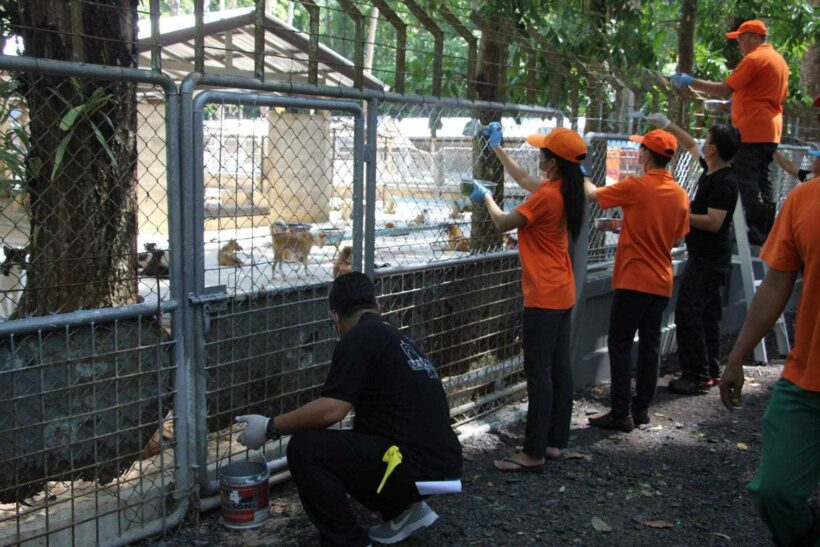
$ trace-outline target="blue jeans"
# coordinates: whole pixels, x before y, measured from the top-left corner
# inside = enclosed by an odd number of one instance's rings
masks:
[[[525,434],[524,452],[534,458],[544,458],[546,447],[565,448],[568,443],[572,406],[573,383],[570,359],[570,325],[571,309],[557,310],[534,308],[525,308],[523,314],[523,340],[524,368],[527,380],[528,406]]]
[[[608,348],[611,378],[611,415],[616,418],[625,418],[633,412],[647,410],[654,396],[658,379],[660,335],[663,312],[669,299],[667,297],[636,291],[619,289],[615,291],[610,317],[608,337]],[[636,377],[636,396],[631,399],[631,382],[632,346],[636,331],[639,336],[639,350]]]

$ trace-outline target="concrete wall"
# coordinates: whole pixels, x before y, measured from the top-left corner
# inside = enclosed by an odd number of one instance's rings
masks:
[[[333,143],[331,138],[329,113],[325,111],[314,114],[279,112],[272,110],[267,115],[270,125],[269,139],[271,150],[263,162],[263,190],[267,195],[272,216],[290,223],[315,223],[328,221],[330,198],[333,194]]]

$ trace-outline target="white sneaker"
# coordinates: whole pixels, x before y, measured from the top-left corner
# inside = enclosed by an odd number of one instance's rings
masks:
[[[371,540],[383,544],[392,544],[403,540],[410,536],[417,531],[431,525],[438,519],[438,515],[422,500],[411,505],[397,517],[391,520],[369,528],[368,534]]]

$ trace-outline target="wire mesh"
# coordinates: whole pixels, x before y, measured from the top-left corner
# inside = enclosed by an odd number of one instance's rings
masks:
[[[160,300],[168,298],[169,259],[168,193],[171,169],[166,160],[166,90],[158,84],[138,83],[121,75],[106,79],[78,75],[67,77],[33,71],[0,72],[0,127],[3,137],[0,170],[0,236],[6,257],[0,269],[0,317],[6,333],[0,342],[0,544],[99,544],[167,518],[178,506],[186,485],[176,483],[175,347],[169,314],[160,312]],[[94,313],[141,302],[156,302],[156,311],[119,314],[124,318],[108,321]],[[53,318],[49,328],[30,328],[43,314]]]

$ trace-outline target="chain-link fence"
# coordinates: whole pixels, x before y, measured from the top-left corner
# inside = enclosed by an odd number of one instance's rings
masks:
[[[39,65],[28,58],[3,58],[0,84],[5,93],[0,110],[3,128],[0,235],[4,248],[0,293],[3,320],[0,324],[0,463],[0,543],[91,545],[138,536],[179,521],[187,508],[187,470],[175,465],[186,461],[184,444],[175,440],[175,432],[186,430],[177,420],[178,379],[175,304],[168,295],[172,274],[169,252],[175,225],[169,214],[172,193],[178,195],[178,175],[175,145],[166,139],[176,132],[176,92],[172,83],[158,74],[57,63]]]

